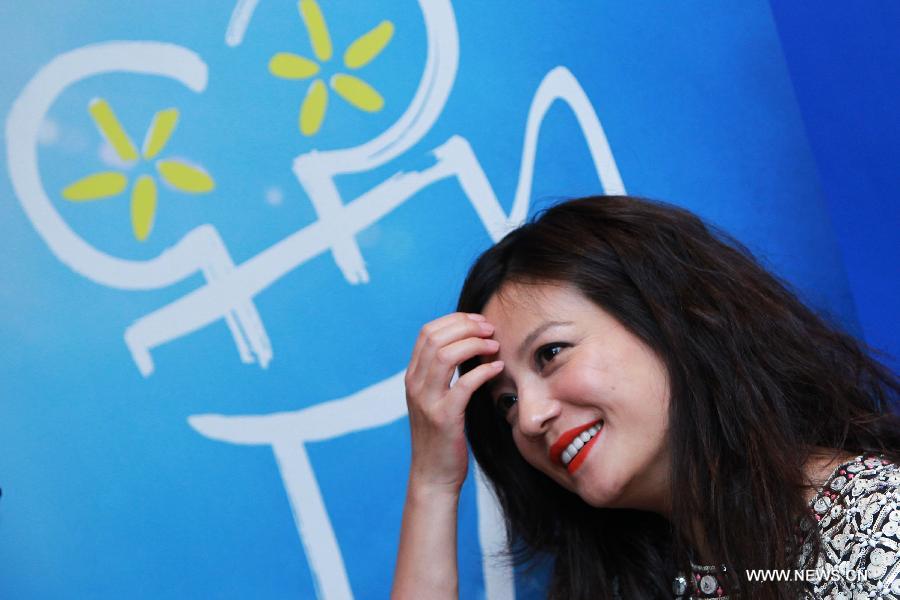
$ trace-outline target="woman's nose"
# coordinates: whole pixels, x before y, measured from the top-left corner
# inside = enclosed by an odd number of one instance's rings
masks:
[[[537,436],[545,434],[548,430],[553,420],[560,414],[560,403],[547,395],[536,391],[531,392],[520,389],[517,401],[518,407],[517,416],[519,429],[525,436]]]

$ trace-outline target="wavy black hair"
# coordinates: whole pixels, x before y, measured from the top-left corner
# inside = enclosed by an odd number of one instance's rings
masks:
[[[466,433],[474,455],[496,493],[505,516],[511,559],[519,564],[533,564],[543,553],[553,557],[550,597],[569,600],[613,598],[613,587],[619,587],[623,598],[672,598],[671,581],[677,571],[689,567],[691,531],[700,524],[708,550],[728,567],[729,591],[753,599],[794,599],[802,595],[799,583],[751,582],[736,575],[748,569],[797,567],[798,524],[810,518],[804,497],[807,480],[803,468],[817,446],[850,453],[876,452],[897,460],[900,449],[900,418],[891,411],[900,394],[900,383],[867,346],[806,307],[786,284],[764,269],[741,243],[684,209],[663,203],[623,196],[600,196],[571,200],[552,206],[484,252],[470,269],[459,298],[458,311],[480,312],[505,283],[570,283],[649,346],[666,366],[670,387],[669,432],[672,511],[668,518],[640,510],[593,508],[528,464],[516,449],[509,426],[482,388],[470,400],[465,415]],[[463,373],[477,365],[477,358],[460,365]],[[811,527],[814,547],[818,547],[817,528]]]

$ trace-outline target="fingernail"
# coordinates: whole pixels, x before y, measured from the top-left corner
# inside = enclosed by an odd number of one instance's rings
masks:
[[[493,325],[489,323],[485,322],[481,322],[480,327],[483,332],[488,333],[492,332],[494,329]]]
[[[476,313],[468,313],[467,316],[471,319],[477,321],[486,321],[486,318],[480,314]]]
[[[504,363],[502,360],[498,360],[491,363],[491,366],[496,369],[502,369],[504,365]]]

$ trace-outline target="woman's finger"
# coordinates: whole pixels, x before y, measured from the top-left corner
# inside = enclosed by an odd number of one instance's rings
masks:
[[[411,374],[415,375],[421,365],[430,364],[438,351],[444,346],[463,338],[476,336],[481,337],[493,334],[493,326],[487,323],[481,315],[469,313],[453,313],[424,325],[421,330],[415,346],[408,370]]]
[[[429,393],[442,394],[448,389],[454,373],[459,364],[478,355],[491,355],[496,354],[499,348],[499,344],[496,340],[478,337],[468,337],[439,348],[430,362],[427,371],[423,373],[425,379],[424,392]]]
[[[478,389],[503,370],[504,362],[498,360],[477,366],[457,379],[446,397],[446,401],[452,405],[447,407],[458,414],[463,413],[472,396]]]

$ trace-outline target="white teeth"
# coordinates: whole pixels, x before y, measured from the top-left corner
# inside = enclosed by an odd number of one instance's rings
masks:
[[[572,441],[562,453],[561,458],[564,464],[568,465],[577,454],[591,438],[595,436],[602,428],[602,423],[591,427],[583,432]]]

